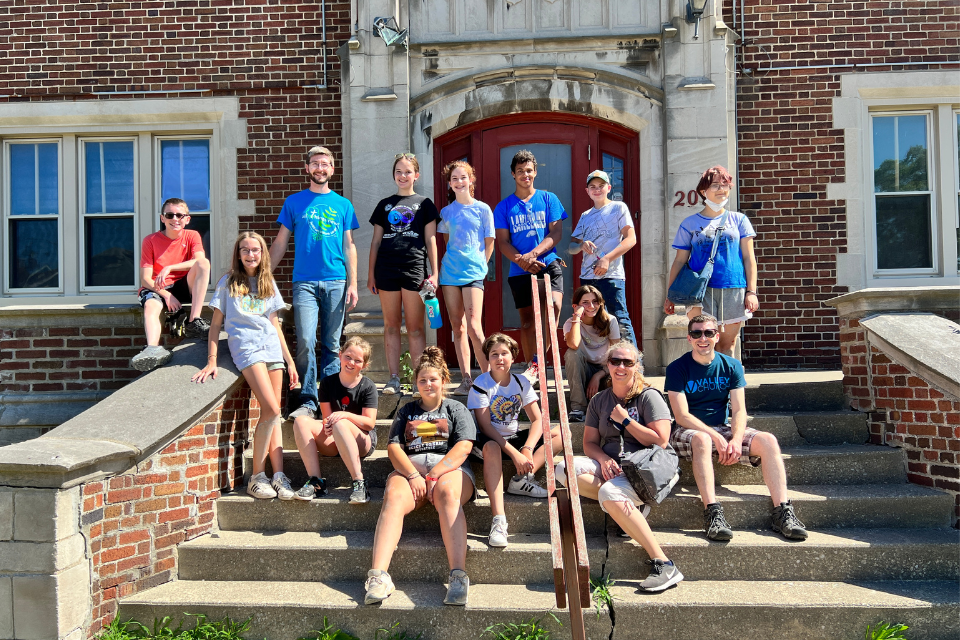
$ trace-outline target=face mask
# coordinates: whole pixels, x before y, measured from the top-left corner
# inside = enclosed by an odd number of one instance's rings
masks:
[[[707,205],[713,212],[717,212],[721,211],[725,207],[728,202],[728,197],[719,203],[715,203],[709,200],[705,200]]]

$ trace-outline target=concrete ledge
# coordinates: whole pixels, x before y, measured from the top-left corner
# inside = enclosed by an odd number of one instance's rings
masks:
[[[75,417],[110,395],[112,391],[91,391],[89,392],[61,393],[16,393],[0,394],[0,427],[58,426]]]
[[[825,304],[836,308],[841,317],[862,317],[876,312],[954,310],[960,307],[960,286],[932,286],[930,287],[897,287],[866,289],[842,295],[826,301]]]
[[[139,304],[50,304],[46,305],[14,306],[0,307],[0,321],[4,329],[39,328],[64,325],[65,321],[72,327],[111,327],[122,326],[137,327],[142,326],[143,311]]]
[[[955,397],[960,399],[960,357],[960,326],[949,320],[931,313],[883,313],[861,319],[860,324],[867,330],[870,343],[878,347],[890,358]]]
[[[176,347],[170,363],[139,378],[79,415],[37,439],[0,448],[0,486],[65,487],[123,472],[165,446],[182,432],[185,426],[195,423],[223,401],[243,380],[233,365],[222,333],[218,377],[202,385],[191,382],[191,376],[205,364],[207,351],[207,342],[190,341]]]

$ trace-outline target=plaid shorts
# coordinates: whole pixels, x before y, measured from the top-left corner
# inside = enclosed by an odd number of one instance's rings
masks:
[[[686,460],[692,460],[692,437],[698,431],[677,426],[675,426],[671,434],[669,441],[675,450],[678,456]],[[749,455],[752,440],[760,432],[747,426],[743,438],[739,464],[754,467],[759,466],[762,461],[759,457]],[[727,425],[711,427],[729,441],[732,435],[732,428]],[[718,453],[714,447],[713,456],[715,460],[719,458]]]

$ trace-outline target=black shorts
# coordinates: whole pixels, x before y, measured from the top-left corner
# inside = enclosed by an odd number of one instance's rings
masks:
[[[517,309],[527,308],[533,306],[533,292],[530,279],[530,274],[525,274],[508,277],[508,281],[514,300]],[[563,277],[561,269],[560,259],[554,261],[544,269],[537,274],[538,279],[542,279],[544,274],[550,275],[552,292],[563,292]]]
[[[483,461],[483,449],[486,444],[494,440],[486,435],[477,424],[477,437],[471,454],[476,460]],[[529,428],[519,429],[515,435],[504,439],[510,444],[518,450],[525,446],[529,435]],[[535,452],[543,447],[543,440],[541,436],[534,447]],[[512,460],[506,452],[501,446],[501,460]]]
[[[425,271],[415,272],[411,272],[385,268],[381,269],[378,265],[375,269],[375,274],[376,286],[378,290],[387,291],[391,292],[405,290],[419,292],[425,276]]]
[[[192,297],[186,276],[164,288],[168,291],[183,305],[188,304],[192,304]],[[160,301],[164,305],[164,309],[169,312],[164,300],[158,293],[142,287],[139,292],[139,300],[142,307],[144,307],[147,300],[154,298]]]

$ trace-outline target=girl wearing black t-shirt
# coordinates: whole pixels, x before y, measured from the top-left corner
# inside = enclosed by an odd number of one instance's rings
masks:
[[[365,604],[382,602],[396,589],[387,571],[402,533],[404,517],[428,501],[436,508],[450,569],[449,585],[444,604],[463,606],[467,601],[469,579],[465,571],[467,532],[463,506],[474,495],[475,479],[467,460],[476,438],[476,425],[463,404],[444,398],[444,386],[450,378],[441,349],[432,346],[425,349],[414,371],[421,398],[400,408],[394,421],[387,450],[394,469],[387,479],[383,505],[378,521],[374,540],[372,569],[367,573]]]
[[[369,363],[372,353],[370,344],[358,337],[352,337],[344,343],[339,355],[340,372],[321,379],[318,396],[321,419],[313,419],[306,415],[297,417],[294,423],[294,432],[299,452],[310,478],[296,494],[297,499],[308,501],[326,494],[326,482],[321,476],[319,456],[340,456],[352,478],[351,504],[362,504],[369,501],[369,494],[361,466],[361,458],[369,456],[377,446],[376,423],[378,400],[375,382],[361,375],[363,370]]]
[[[384,395],[399,393],[400,383],[401,319],[404,315],[412,362],[418,361],[425,345],[424,316],[424,304],[418,293],[424,280],[428,280],[438,289],[438,259],[436,235],[439,212],[431,200],[414,192],[414,185],[420,174],[418,161],[413,154],[398,154],[393,166],[393,175],[398,188],[398,193],[380,201],[369,220],[375,227],[370,249],[367,287],[373,293],[379,295],[384,319],[384,340],[387,362],[391,376],[383,390]],[[426,263],[429,259],[431,275],[427,274]]]

